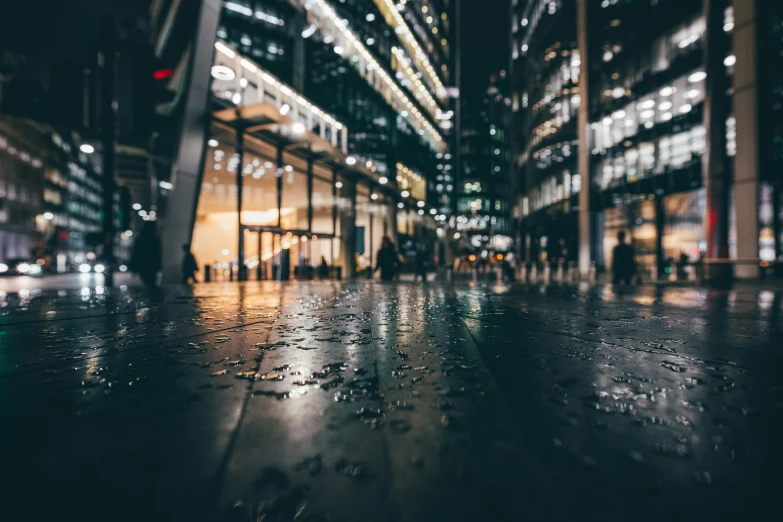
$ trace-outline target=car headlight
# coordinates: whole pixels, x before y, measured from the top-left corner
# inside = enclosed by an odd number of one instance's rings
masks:
[[[31,264],[28,269],[28,275],[38,275],[42,273],[42,268],[37,264]]]
[[[122,264],[119,267],[119,271],[121,272],[125,272],[129,269],[128,268],[126,265]]]
[[[96,264],[94,268],[94,271],[97,273],[103,273],[105,269],[104,265],[100,264]]]
[[[0,263],[0,273],[4,273],[8,271],[9,266],[3,263]]]
[[[90,264],[84,263],[83,264],[79,265],[79,271],[82,273],[89,273],[91,270]]]
[[[19,273],[24,274],[28,273],[30,269],[30,264],[24,262],[17,265],[16,269]]]

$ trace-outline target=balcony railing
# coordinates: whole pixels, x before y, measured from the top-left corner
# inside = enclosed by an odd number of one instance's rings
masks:
[[[212,70],[212,91],[216,97],[239,108],[262,104],[268,104],[274,106],[280,114],[291,119],[294,125],[301,126],[301,131],[306,130],[315,134],[347,153],[348,130],[346,126],[302,96],[292,88],[264,70],[257,64],[221,42],[217,42],[214,64]]]

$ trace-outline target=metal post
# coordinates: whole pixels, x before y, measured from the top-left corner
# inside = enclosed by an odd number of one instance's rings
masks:
[[[369,244],[368,248],[369,252],[369,258],[371,270],[374,266],[373,247],[373,230],[374,226],[373,221],[373,213],[368,211],[369,217]]]
[[[238,251],[237,255],[238,265],[238,272],[237,277],[238,281],[243,281],[247,280],[247,270],[245,264],[244,230],[241,217],[243,205],[243,183],[244,139],[244,129],[240,127],[236,129],[236,152],[238,156],[236,180],[237,190],[237,214],[238,236]]]
[[[114,220],[114,197],[116,190],[116,176],[117,116],[117,71],[116,48],[116,28],[114,18],[108,15],[103,21],[103,40],[102,51],[99,56],[99,63],[102,67],[102,111],[103,171],[102,181],[103,189],[102,193],[103,197],[103,255],[105,259],[104,282],[105,286],[109,287],[113,286],[115,261],[114,252],[115,225]]]
[[[278,221],[277,225],[279,229],[282,229],[282,216],[281,212],[282,206],[283,176],[284,172],[283,161],[283,148],[279,146],[277,148],[276,161],[277,201]]]
[[[313,211],[313,160],[311,156],[307,160],[307,195],[308,199],[307,218],[307,226],[308,232],[312,233]]]
[[[336,168],[332,170],[332,219],[333,229],[332,233],[334,237],[337,235],[337,217],[338,213],[337,198],[337,192],[338,190],[336,185],[337,181],[337,174],[338,170]],[[334,259],[334,252],[332,249],[332,256]]]
[[[263,233],[260,229],[258,232],[258,243],[257,250],[258,254],[257,275],[257,280],[260,281],[263,279],[262,274],[262,235]]]

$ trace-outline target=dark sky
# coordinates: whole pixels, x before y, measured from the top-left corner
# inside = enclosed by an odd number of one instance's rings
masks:
[[[462,71],[464,88],[486,85],[489,75],[508,67],[509,46],[508,42],[509,26],[509,0],[461,0],[462,6]]]

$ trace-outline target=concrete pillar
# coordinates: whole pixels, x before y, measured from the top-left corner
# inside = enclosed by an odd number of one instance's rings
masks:
[[[757,260],[759,256],[759,154],[758,55],[758,37],[757,0],[733,0],[735,24],[733,36],[733,48],[736,59],[734,71],[733,99],[734,113],[736,120],[737,148],[734,164],[734,192],[736,213],[737,257],[741,260]],[[737,265],[735,274],[738,279],[751,279],[759,277],[759,266],[757,262]]]
[[[663,196],[655,195],[655,219],[656,237],[655,244],[656,250],[655,261],[655,265],[653,268],[653,272],[656,277],[652,280],[657,280],[658,272],[664,264],[664,259],[663,234],[665,230],[665,211],[663,203]]]
[[[214,46],[222,4],[221,0],[202,0],[197,24],[192,42],[193,50],[190,55],[189,71],[184,106],[181,137],[178,146],[176,158],[172,167],[171,180],[173,187],[167,206],[162,236],[163,252],[163,283],[174,283],[180,279],[181,245],[190,242],[194,224],[198,197],[202,176],[206,143],[210,120],[209,107],[211,80],[211,70],[215,51]]]
[[[588,0],[578,0],[577,23],[577,30],[578,46],[581,62],[579,74],[579,86],[580,102],[578,114],[578,132],[579,148],[578,167],[581,183],[581,190],[579,194],[579,270],[582,277],[589,277],[590,265],[592,260],[591,249],[591,202],[592,180],[590,164],[591,160],[589,108],[589,72],[588,23]]]
[[[705,81],[704,124],[707,135],[707,149],[702,158],[703,181],[706,191],[706,214],[704,218],[705,235],[707,242],[706,258],[711,259],[729,259],[729,250],[730,179],[728,170],[726,148],[726,121],[728,117],[728,107],[726,101],[726,93],[729,86],[724,64],[724,60],[728,53],[727,38],[723,32],[724,13],[726,5],[725,0],[705,0],[703,8],[707,27],[704,60],[707,77]],[[731,268],[729,264],[719,263],[705,266],[705,278],[715,281],[728,281],[731,277]]]

